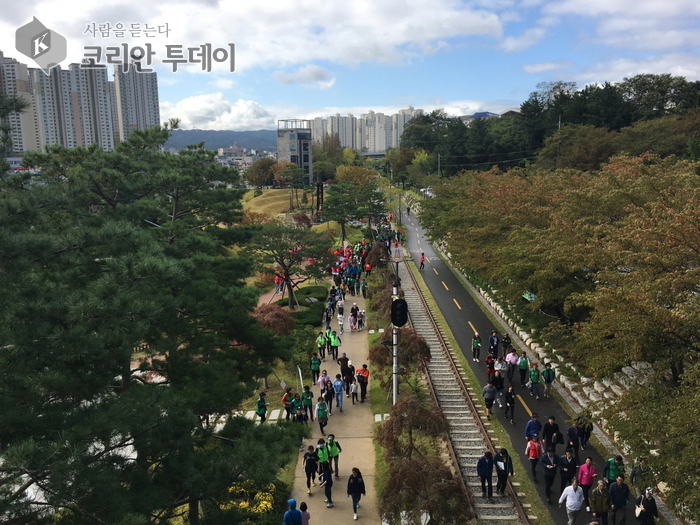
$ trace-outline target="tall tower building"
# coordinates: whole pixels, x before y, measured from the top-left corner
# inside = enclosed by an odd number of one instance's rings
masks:
[[[7,95],[20,97],[30,105],[22,113],[12,113],[5,119],[10,128],[10,135],[12,142],[9,152],[10,156],[21,156],[24,151],[39,149],[39,135],[36,109],[33,103],[32,90],[27,66],[12,58],[6,57],[0,53],[0,90]]]
[[[313,121],[309,120],[290,119],[292,120],[278,120],[277,157],[278,162],[288,162],[296,164],[302,168],[309,184],[313,183],[312,133]]]
[[[160,124],[158,89],[156,73],[140,73],[133,66],[125,73],[122,66],[116,66],[114,74],[115,94],[117,105],[118,127],[120,140],[124,142],[128,137],[130,132],[135,129],[146,129]]]

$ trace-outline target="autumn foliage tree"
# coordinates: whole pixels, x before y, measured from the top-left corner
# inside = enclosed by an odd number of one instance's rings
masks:
[[[423,523],[422,518],[427,513],[431,524],[464,524],[475,517],[471,500],[459,475],[455,475],[440,457],[435,457],[432,451],[440,447],[442,438],[449,429],[449,425],[439,409],[431,403],[424,403],[414,396],[400,398],[392,409],[390,418],[377,429],[376,438],[383,449],[386,461],[390,465],[386,483],[380,495],[380,512],[382,519],[389,523],[416,524]]]

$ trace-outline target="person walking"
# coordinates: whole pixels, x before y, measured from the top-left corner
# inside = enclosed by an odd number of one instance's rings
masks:
[[[290,498],[287,502],[290,509],[286,511],[283,517],[283,525],[302,525],[302,518],[301,511],[296,508],[296,500]]]
[[[587,512],[590,512],[589,494],[591,486],[592,486],[597,475],[597,470],[593,462],[593,458],[589,456],[585,460],[584,464],[579,467],[577,475],[577,479],[584,492],[584,496]],[[607,515],[605,519],[607,525]],[[607,489],[607,482],[606,487]]]
[[[607,482],[609,486],[614,483],[619,475],[622,474],[624,479],[625,468],[624,461],[621,455],[618,455],[613,458],[609,458],[606,463],[603,472],[603,477]]]
[[[555,416],[551,415],[548,419],[548,422],[544,424],[542,435],[543,440],[545,448],[547,449],[551,448],[556,454],[556,449],[559,439],[560,430],[556,420]]]
[[[494,460],[497,476],[497,480],[496,491],[503,497],[505,497],[505,492],[507,485],[508,476],[514,476],[513,464],[510,456],[506,448],[502,448],[499,453],[495,456]]]
[[[530,367],[529,359],[527,357],[526,352],[523,351],[518,361],[518,366],[520,377],[520,387],[525,388],[527,374]]]
[[[301,394],[302,402],[302,406],[305,414],[307,414],[311,421],[314,422],[314,416],[313,403],[314,395],[312,391],[310,390],[310,386],[306,385],[303,389],[302,396]]]
[[[605,481],[599,480],[596,488],[590,491],[587,502],[587,511],[592,512],[593,517],[599,518],[602,525],[608,525],[608,516],[610,509],[610,495]]]
[[[498,336],[497,331],[493,330],[489,339],[489,354],[493,356],[494,360],[498,357],[500,340]]]
[[[518,368],[519,358],[515,349],[511,347],[505,359],[507,365],[507,376],[509,384],[513,384],[515,372]]]
[[[312,378],[312,383],[314,383],[318,380],[320,376],[320,372],[321,360],[318,356],[317,353],[313,353],[310,362],[310,367]],[[321,337],[325,340],[325,338],[322,333],[318,336]]]
[[[573,456],[573,452],[570,448],[566,448],[565,455],[560,457],[560,465],[561,477],[560,492],[562,492],[571,482],[576,476],[577,473],[578,463],[577,459]],[[584,502],[586,498],[585,490],[584,493]]]
[[[509,417],[510,422],[513,426],[514,422],[514,412],[516,400],[514,388],[511,383],[505,393],[505,413],[506,417]]]
[[[492,378],[492,384],[496,389],[497,393],[496,398],[496,402],[502,410],[503,406],[503,396],[504,380],[500,370],[495,370],[494,374]]]
[[[545,495],[548,504],[551,504],[552,489],[560,464],[560,458],[555,454],[551,448],[540,458],[540,463],[543,468],[543,474],[545,486]]]
[[[343,412],[343,395],[345,388],[345,383],[342,379],[341,374],[336,374],[336,380],[333,382],[332,387],[335,394],[335,398],[336,406],[339,408],[340,412]]]
[[[624,474],[619,474],[614,482],[609,485],[610,501],[611,505],[610,510],[610,521],[612,525],[616,525],[619,519],[619,525],[626,525],[626,512],[630,494],[628,485],[624,483]]]
[[[481,347],[481,338],[479,333],[475,331],[472,342],[473,362],[479,362],[480,353]]]
[[[348,496],[352,498],[353,516],[353,520],[358,520],[358,516],[357,509],[359,508],[362,495],[366,495],[365,485],[360,470],[354,466],[348,480],[347,491]]]
[[[584,502],[583,491],[578,485],[578,481],[574,479],[571,485],[565,488],[559,499],[560,508],[565,502],[568,521],[568,525],[575,525],[577,517]]]
[[[581,431],[578,426],[578,422],[574,420],[567,430],[567,447],[572,449],[574,451],[577,461],[579,458],[579,451],[580,443]]]
[[[327,417],[333,416],[332,415],[333,402],[335,398],[335,393],[332,384],[326,390],[323,396],[325,402],[327,406]]]
[[[542,373],[543,391],[543,395],[546,399],[550,397],[550,393],[553,383],[555,379],[555,371],[552,367],[551,362],[547,362]]]
[[[321,434],[325,435],[324,429],[328,422],[328,406],[324,400],[320,395],[317,399],[317,403],[315,409],[315,414],[319,424]]]
[[[317,339],[316,337],[317,352],[320,357],[320,359],[325,360],[325,351],[328,341],[326,336],[323,332],[319,332]],[[313,365],[312,367],[311,366],[313,372]],[[315,357],[315,355],[311,357]]]
[[[300,505],[299,510],[301,511],[302,519],[302,525],[309,525],[309,523],[311,516],[308,510],[308,505],[304,502],[303,501]]]
[[[325,500],[323,501],[327,504],[327,508],[335,507],[332,500],[332,495],[333,477],[328,464],[326,464],[323,469],[320,479],[321,480],[320,487],[324,487]]]
[[[335,439],[334,434],[329,434],[326,444],[328,451],[329,459],[329,463],[331,467],[331,472],[335,474],[335,478],[339,480],[339,455],[342,451],[342,447],[340,445]]]
[[[360,402],[364,403],[366,398],[368,382],[370,373],[367,364],[363,364],[361,369],[358,370],[356,374],[358,383],[360,387]]]
[[[270,404],[266,402],[266,392],[261,392],[258,399],[256,403],[256,413],[260,419],[260,423],[263,424],[266,420],[266,416],[267,408]]]
[[[537,435],[538,437],[542,429],[542,424],[539,420],[539,417],[537,413],[532,413],[531,418],[526,425],[525,430],[525,438],[529,439],[533,436]]]
[[[644,494],[639,497],[636,501],[636,508],[641,509],[638,514],[637,518],[641,525],[655,525],[655,518],[658,518],[658,509],[653,495],[653,491],[651,487],[647,487]]]
[[[482,497],[491,500],[493,493],[492,477],[493,473],[493,455],[490,451],[486,451],[482,457],[478,460],[476,468],[478,477],[480,478],[482,490]],[[488,492],[486,491],[488,486]]]
[[[424,270],[425,266],[425,254],[423,253],[421,253],[421,255],[419,259],[419,271],[420,271]]]
[[[315,481],[318,468],[319,460],[318,455],[313,445],[309,445],[306,453],[303,458],[303,465],[302,469],[305,473],[306,477],[307,494],[311,495],[311,487],[316,485]]]
[[[282,397],[281,401],[284,407],[285,413],[285,420],[289,421],[292,414],[293,403],[294,397],[292,394],[292,387],[287,387]]]
[[[530,380],[530,395],[535,397],[538,401],[540,398],[540,386],[541,374],[537,363],[533,363],[531,367],[529,376]]]
[[[538,482],[537,475],[537,466],[542,456],[542,446],[539,439],[539,435],[535,435],[530,438],[527,444],[525,452],[526,458],[527,456],[531,463],[531,471],[533,478],[533,482]]]
[[[486,408],[486,415],[487,419],[490,419],[492,414],[492,408],[497,395],[497,391],[493,384],[490,378],[487,383],[482,390],[482,396],[484,400]]]

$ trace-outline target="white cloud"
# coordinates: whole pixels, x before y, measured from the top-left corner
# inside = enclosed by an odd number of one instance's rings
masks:
[[[307,65],[292,73],[286,73],[279,71],[274,72],[274,77],[280,84],[291,84],[300,83],[309,87],[313,87],[321,89],[327,89],[333,86],[335,82],[335,78],[331,72],[316,65]]]
[[[580,85],[591,83],[598,83],[603,81],[618,82],[638,74],[650,73],[655,74],[668,73],[674,76],[681,76],[691,81],[700,80],[700,55],[693,53],[662,54],[654,57],[637,59],[620,59],[609,62],[599,63],[584,69],[572,76],[571,80],[577,81]]]
[[[255,101],[239,99],[235,102],[230,102],[220,93],[214,93],[185,98],[176,103],[162,102],[160,106],[161,120],[166,121],[172,118],[180,118],[182,129],[241,130],[275,129],[276,125],[275,120],[270,112]]]
[[[233,78],[227,77],[216,77],[211,83],[215,88],[223,90],[227,90],[233,88],[235,82]]]
[[[70,62],[81,61],[83,45],[112,45],[125,41],[135,44],[147,42],[145,37],[95,38],[83,32],[88,23],[134,23],[169,26],[171,34],[148,39],[156,53],[155,61],[164,59],[166,44],[181,44],[187,47],[210,43],[216,47],[236,43],[236,70],[241,71],[256,66],[280,68],[322,60],[337,64],[356,65],[366,62],[379,63],[403,62],[419,53],[432,52],[439,42],[483,34],[499,39],[502,29],[498,15],[486,8],[465,6],[453,0],[387,0],[379,4],[374,0],[354,0],[350,2],[319,2],[308,0],[293,2],[271,0],[265,3],[180,0],[173,2],[145,2],[137,3],[117,0],[108,4],[85,0],[29,0],[12,4],[0,21],[0,48],[7,52],[14,48],[14,31],[22,21],[30,22],[33,13],[50,28],[64,35],[68,40]],[[224,70],[225,64],[214,64],[217,70]],[[189,64],[188,69],[198,68]]]
[[[537,74],[550,71],[555,71],[564,69],[568,69],[573,67],[573,63],[569,61],[563,61],[561,62],[548,62],[532,64],[527,64],[522,66],[524,71],[529,74]]]
[[[526,30],[520,36],[514,37],[507,37],[503,39],[500,45],[500,48],[507,52],[520,52],[538,43],[545,35],[545,30],[540,27],[534,27]]]

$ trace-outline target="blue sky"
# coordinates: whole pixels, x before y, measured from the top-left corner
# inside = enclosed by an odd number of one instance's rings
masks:
[[[468,2],[452,0],[323,0],[270,0],[248,1],[186,0],[140,3],[115,0],[98,4],[92,0],[32,0],[4,5],[0,26],[0,49],[8,56],[31,62],[14,50],[14,31],[37,16],[47,27],[67,37],[69,55],[65,63],[81,61],[85,45],[152,44],[159,79],[162,119],[180,117],[184,128],[245,130],[275,128],[277,119],[364,113],[370,110],[392,113],[409,105],[426,110],[444,108],[451,116],[481,111],[499,111],[521,104],[541,81],[575,81],[580,88],[590,83],[615,82],[640,73],[669,73],[700,80],[700,1],[691,0],[477,0]],[[175,73],[162,63],[168,43],[196,46],[207,43],[219,48],[236,43],[236,72],[230,73],[223,63],[207,74],[191,63]],[[152,38],[111,35],[95,38],[84,32],[89,23],[169,25],[170,33]]]

